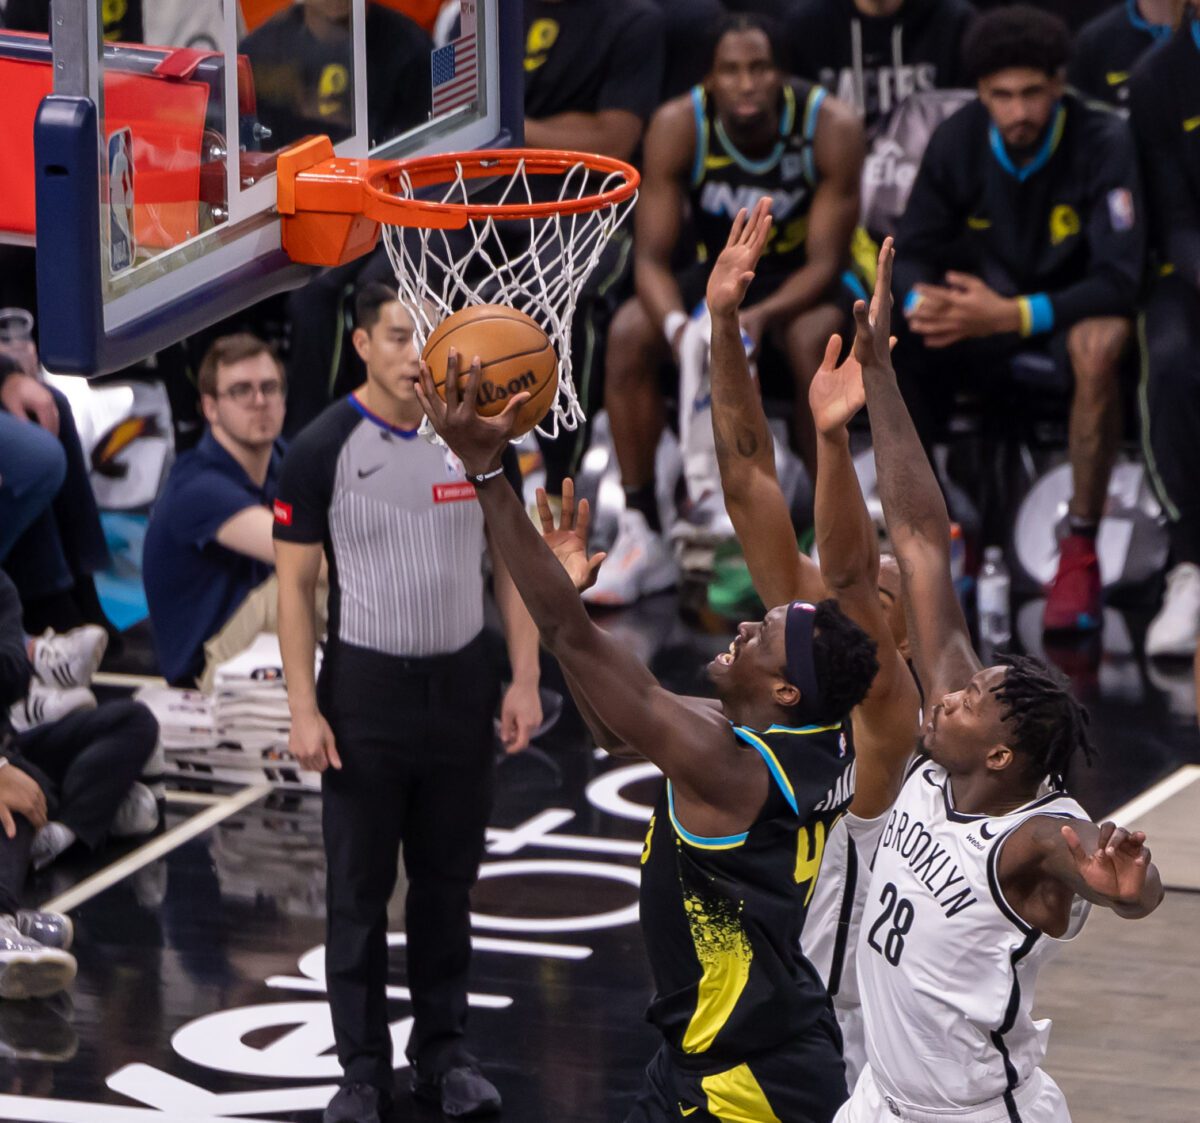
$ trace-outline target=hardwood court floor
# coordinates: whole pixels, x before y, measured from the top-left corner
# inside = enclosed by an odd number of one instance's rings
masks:
[[[67,862],[30,882],[29,902],[65,899],[75,921],[80,972],[67,1002],[0,1004],[0,1120],[76,1123],[213,1123],[223,1119],[317,1121],[337,1076],[322,976],[324,878],[317,799],[223,789],[174,797],[168,833],[153,852],[131,846],[88,862]],[[471,1021],[473,1046],[506,1097],[505,1119],[519,1123],[615,1123],[624,1118],[657,1041],[641,1017],[651,987],[635,916],[638,856],[656,786],[649,766],[598,758],[570,710],[538,751],[502,763],[494,827],[474,907],[476,948]],[[1128,923],[1099,915],[1045,976],[1038,1009],[1056,1020],[1049,1066],[1075,1104],[1076,1123],[1196,1120],[1196,942],[1200,897],[1179,891],[1150,922]],[[1149,679],[1138,651],[1144,620],[1104,631],[1112,650],[1062,654],[1092,712],[1102,760],[1074,785],[1084,805],[1098,817],[1112,811],[1184,765],[1200,763],[1200,741],[1185,693],[1159,670]],[[602,622],[645,659],[671,690],[702,691],[701,667],[730,637],[701,634],[680,622],[673,597],[660,597]],[[1186,849],[1198,811],[1165,803],[1146,816],[1146,830],[1163,834],[1169,883],[1194,887],[1200,880]],[[408,1030],[402,914],[394,906],[391,1011],[399,1059]],[[401,1069],[394,1120],[439,1120],[403,1094],[408,1072]],[[115,860],[125,861],[102,881],[86,881]]]

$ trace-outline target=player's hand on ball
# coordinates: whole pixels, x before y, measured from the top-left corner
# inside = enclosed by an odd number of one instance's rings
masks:
[[[1085,849],[1076,831],[1070,825],[1064,825],[1061,829],[1077,871],[1089,888],[1119,904],[1133,905],[1140,901],[1146,882],[1151,856],[1149,848],[1145,846],[1146,836],[1142,831],[1129,832],[1111,822],[1101,824],[1096,848],[1090,852]]]
[[[338,754],[333,733],[327,721],[318,711],[293,716],[288,741],[289,751],[303,769],[320,773],[331,767],[340,770],[342,763]]]
[[[580,593],[589,588],[596,582],[600,566],[607,555],[603,552],[588,556],[588,532],[590,521],[590,509],[587,499],[582,499],[576,506],[573,480],[567,477],[563,484],[561,517],[556,527],[545,489],[538,487],[536,495],[543,539],[553,552]]]
[[[461,359],[457,352],[452,350],[448,354],[444,402],[437,392],[432,374],[426,362],[421,363],[418,397],[435,431],[463,463],[469,475],[481,475],[498,467],[503,452],[512,437],[520,408],[530,397],[528,392],[514,395],[500,414],[485,418],[477,412],[476,405],[482,374],[481,362],[477,356],[472,362],[463,387],[459,387]]]
[[[759,200],[751,214],[742,209],[735,219],[726,246],[714,264],[707,286],[707,302],[713,318],[735,314],[745,298],[748,288],[754,277],[754,270],[770,237],[772,222],[770,211],[772,201],[768,196]]]

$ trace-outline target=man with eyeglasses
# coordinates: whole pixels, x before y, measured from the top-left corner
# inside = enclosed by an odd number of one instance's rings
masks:
[[[161,672],[171,685],[209,687],[216,666],[245,648],[259,632],[276,631],[276,593],[272,539],[272,505],[276,497],[282,450],[279,440],[285,413],[283,368],[267,342],[245,332],[216,339],[200,365],[197,384],[207,428],[197,447],[178,458],[152,514],[144,546],[143,576]]]

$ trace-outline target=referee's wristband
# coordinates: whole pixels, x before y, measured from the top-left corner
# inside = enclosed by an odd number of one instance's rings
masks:
[[[476,486],[481,485],[504,474],[505,469],[502,465],[490,471],[476,475],[468,475],[467,480]]]
[[[674,310],[666,314],[663,323],[663,333],[669,345],[673,346],[676,335],[681,327],[687,323],[689,318],[686,312],[679,310]]]

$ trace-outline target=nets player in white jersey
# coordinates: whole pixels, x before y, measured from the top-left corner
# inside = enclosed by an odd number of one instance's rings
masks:
[[[890,300],[856,306],[855,352],[861,364],[884,514],[902,573],[913,659],[928,704],[920,742],[927,758],[917,761],[888,817],[875,855],[856,957],[866,1025],[867,1065],[837,1119],[843,1123],[918,1121],[1065,1123],[1070,1117],[1062,1092],[1041,1067],[1050,1023],[1032,1018],[1033,990],[1040,965],[1079,930],[1091,904],[1103,905],[1125,918],[1142,918],[1158,906],[1164,890],[1141,833],[1089,822],[1081,806],[1063,792],[1063,779],[1074,756],[1091,754],[1085,709],[1069,694],[1065,680],[1033,658],[1013,656],[984,668],[974,651],[949,572],[949,523],[945,503],[899,392],[889,352]],[[889,294],[893,253],[889,238],[880,254],[877,294]]]
[[[739,337],[738,310],[771,229],[770,198],[762,199],[749,217],[739,216],[709,281],[708,300],[713,325],[711,376],[715,441],[726,506],[741,543],[756,591],[766,605],[829,596],[878,643],[880,670],[871,692],[852,717],[856,757],[851,805],[810,857],[820,867],[801,940],[802,949],[828,988],[842,1032],[848,1083],[852,1087],[864,1060],[863,1030],[853,954],[865,896],[868,863],[891,806],[900,791],[918,725],[919,695],[906,663],[907,636],[898,569],[891,558],[880,564],[877,533],[867,510],[850,454],[846,425],[862,405],[861,373],[852,354],[842,366],[835,366],[842,340],[834,335],[810,388],[810,405],[817,433],[815,525],[820,567],[798,549],[787,503],[778,482],[771,431]],[[846,385],[857,386],[857,400],[845,394]]]

